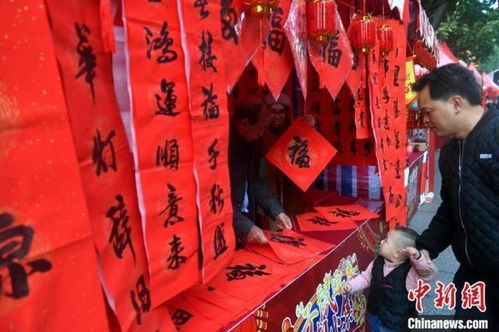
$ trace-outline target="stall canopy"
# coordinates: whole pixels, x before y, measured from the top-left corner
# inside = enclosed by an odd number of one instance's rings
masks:
[[[452,63],[458,63],[458,60],[449,48],[447,44],[444,42],[439,45],[438,62],[438,66],[441,66]]]

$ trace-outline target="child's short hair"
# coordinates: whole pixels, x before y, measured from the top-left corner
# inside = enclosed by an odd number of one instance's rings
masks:
[[[400,236],[399,236],[397,240],[397,244],[398,248],[415,247],[416,245],[416,240],[419,236],[417,232],[414,230],[410,228],[402,226],[396,226],[394,230],[398,232]]]

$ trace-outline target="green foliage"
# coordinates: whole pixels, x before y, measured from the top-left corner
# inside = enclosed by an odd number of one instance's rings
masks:
[[[499,9],[497,9],[497,0],[442,0],[424,1],[421,2],[426,9],[431,21],[434,18],[439,19],[440,24],[437,27],[437,35],[440,41],[445,41],[456,56],[468,63],[476,63],[480,71],[492,71],[499,63],[499,51],[498,47],[499,39]],[[443,9],[449,9],[442,15]]]

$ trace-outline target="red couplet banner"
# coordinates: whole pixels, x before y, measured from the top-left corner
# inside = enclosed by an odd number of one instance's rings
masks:
[[[98,278],[96,260],[88,212],[65,104],[44,1],[0,1],[1,18],[0,23],[0,73],[0,181],[2,188],[0,196],[0,331],[26,331],[71,331],[108,330],[104,300]]]
[[[146,1],[124,1],[124,18],[126,27],[132,104],[133,131],[135,140],[141,193],[143,197],[142,204],[146,243],[151,273],[151,290],[156,295],[153,299],[153,308],[199,281],[197,216],[196,209],[196,189],[193,172],[193,152],[185,60],[180,31],[181,27],[176,1],[160,2]]]
[[[202,275],[203,282],[207,282],[220,272],[231,260],[235,249],[235,238],[232,226],[232,206],[230,202],[230,184],[228,166],[229,115],[227,104],[225,69],[226,64],[222,44],[221,4],[216,2],[209,2],[204,5],[194,6],[190,3],[182,5],[182,12],[189,57],[187,61],[189,65],[189,105],[191,117],[192,138],[194,142],[194,170],[196,174],[198,214],[199,218],[203,259]]]

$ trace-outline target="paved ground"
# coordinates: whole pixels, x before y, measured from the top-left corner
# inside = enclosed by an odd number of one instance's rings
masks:
[[[433,301],[436,297],[434,291],[436,288],[435,282],[440,281],[446,285],[451,282],[456,271],[459,265],[450,247],[439,255],[439,257],[433,261],[438,268],[440,273],[439,277],[431,283],[432,289],[425,297],[423,303],[423,314],[436,315],[453,315],[453,309],[452,311],[446,308],[442,309],[435,308]],[[435,196],[432,202],[421,205],[417,211],[409,226],[420,233],[426,229],[433,216],[436,212],[441,202],[440,193],[441,177],[437,166],[435,172]],[[438,151],[437,153],[437,161],[438,159]]]

